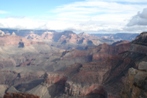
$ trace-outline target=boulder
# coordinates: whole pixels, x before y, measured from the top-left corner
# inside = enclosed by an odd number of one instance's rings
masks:
[[[143,71],[147,71],[147,62],[143,61],[139,63],[138,69]]]

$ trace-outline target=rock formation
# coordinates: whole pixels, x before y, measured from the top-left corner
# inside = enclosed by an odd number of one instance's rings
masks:
[[[0,32],[0,36],[4,36],[5,35],[5,31],[4,33],[1,29]]]
[[[138,97],[146,98],[146,80],[147,70],[146,66],[147,62],[146,49],[147,38],[146,33],[143,33],[132,42],[122,41],[118,42],[111,45],[105,43],[97,46],[89,46],[84,50],[80,50],[74,49],[70,50],[60,49],[59,47],[48,45],[49,43],[45,41],[41,41],[33,40],[28,39],[17,36],[6,36],[0,37],[0,55],[0,84],[4,85],[6,86],[0,86],[0,88],[5,88],[0,93],[2,97],[5,89],[6,95],[21,95],[26,96],[21,93],[22,92],[39,96],[41,98],[120,98],[120,96],[123,98],[140,98]],[[76,34],[72,32],[67,31],[63,33],[65,34],[60,33],[56,38],[53,33],[46,32],[42,37],[46,40],[47,39],[54,40],[57,44],[59,40],[65,44],[70,43],[76,43],[81,44],[89,42],[89,44],[94,43],[89,37],[91,37],[87,35],[83,34]],[[18,48],[19,41],[25,44],[25,48]],[[20,43],[20,46],[23,46],[22,43]],[[31,35],[34,37],[34,34]],[[22,41],[19,40],[22,39]]]
[[[53,40],[54,35],[53,32],[44,32],[41,36],[42,39]]]
[[[3,98],[39,98],[39,97],[31,94],[19,93],[6,93]]]
[[[25,36],[25,38],[30,39],[34,41],[43,41],[51,45],[57,46],[57,47],[66,49],[70,48],[68,49],[72,48],[70,49],[76,48],[80,49],[81,47],[81,49],[85,46],[93,46],[101,44],[104,41],[100,41],[102,40],[98,38],[98,37],[87,34],[82,33],[78,34],[75,33],[71,31],[65,31],[56,33],[58,32],[49,32],[47,31],[39,35],[34,33],[31,33]]]
[[[127,74],[125,79],[124,80],[124,87],[122,91],[122,98],[146,98],[147,96],[147,91],[146,93],[147,87],[147,71],[146,73],[147,67],[147,53],[146,55],[147,48],[147,44],[146,46],[147,40],[147,32],[144,32],[140,34],[132,43],[131,49],[126,55],[133,59],[135,63],[135,66],[129,69],[128,74]]]
[[[35,41],[39,40],[37,41],[41,40],[41,37],[33,32],[32,30],[29,35],[28,33],[27,37],[26,35],[25,37],[26,39],[30,39]]]
[[[13,52],[6,54],[6,50],[1,49],[4,52],[0,52],[6,57],[2,57],[0,62],[2,70],[0,75],[2,77],[0,82],[8,86],[8,92],[15,93],[12,91],[24,92],[36,95],[43,98],[47,98],[49,97],[56,98],[54,97],[61,98],[67,97],[70,98],[74,97],[81,98],[106,98],[111,95],[111,96],[115,93],[119,93],[121,86],[116,90],[114,90],[115,84],[120,85],[122,83],[112,81],[115,79],[120,82],[122,72],[126,71],[128,67],[128,63],[131,64],[131,60],[128,58],[124,59],[118,55],[128,50],[130,45],[129,43],[125,43],[114,45],[102,44],[98,46],[90,48],[87,50],[76,50],[76,49],[68,51],[59,49],[42,43],[38,43],[34,44],[27,39],[23,39],[24,44],[28,43],[30,45],[25,45],[24,49],[14,48]],[[18,42],[20,37],[16,36],[5,36],[11,38],[12,37],[14,41]],[[16,43],[12,43],[10,47],[15,47]],[[48,73],[47,76],[43,76],[45,70]],[[118,94],[115,96],[112,97],[117,98]],[[2,40],[7,44],[6,40]],[[8,76],[10,78],[4,78]]]
[[[0,98],[3,96],[4,96],[6,89],[7,91],[8,86],[3,84],[1,85],[0,86]]]
[[[122,98],[146,98],[146,96],[147,98],[146,93],[147,95],[146,88],[147,90],[146,85],[147,87],[146,83],[147,85],[146,81],[147,82],[146,78],[147,76],[147,72],[139,70],[132,68],[130,68],[128,72],[128,74],[126,80],[124,84],[125,84],[124,88],[122,92]]]
[[[18,44],[18,48],[24,48],[25,46],[23,40],[22,42],[22,38]]]
[[[11,35],[13,36],[16,36],[16,33],[14,32],[13,31]]]

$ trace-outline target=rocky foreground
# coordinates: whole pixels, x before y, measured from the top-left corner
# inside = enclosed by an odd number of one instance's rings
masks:
[[[3,98],[39,98],[39,97],[31,94],[19,93],[6,93]]]
[[[48,45],[48,43],[29,39],[20,37],[15,35],[9,35],[0,37],[1,42],[0,47],[0,78],[1,76],[0,85],[0,93],[1,97],[5,94],[22,94],[20,93],[32,94],[41,98],[146,98],[146,78],[147,76],[146,71],[147,53],[146,55],[147,47],[147,33],[145,32],[139,35],[134,41],[130,42],[122,41],[115,43],[111,45],[106,44],[101,44],[97,46],[92,47],[88,47],[84,50],[71,49],[73,50],[64,50],[52,45]]]
[[[130,52],[127,53],[128,56],[133,59],[133,60],[135,64],[135,66],[131,68],[129,68],[128,72],[124,80],[124,86],[121,93],[122,98],[147,98],[147,33],[145,32],[144,32],[140,34],[141,35],[137,37],[136,40],[133,41],[132,44],[130,51]]]

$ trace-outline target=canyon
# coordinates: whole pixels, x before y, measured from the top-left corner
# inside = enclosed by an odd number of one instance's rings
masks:
[[[98,37],[93,36],[83,33],[77,34],[73,32],[69,31],[65,31],[61,33],[56,33],[47,31],[41,34],[37,34],[33,32],[19,37],[16,33],[7,34],[1,31],[0,42],[0,77],[1,75],[0,84],[0,98],[16,98],[14,96],[32,96],[29,98],[94,98],[147,98],[146,94],[147,60],[147,44],[147,32],[144,32],[139,35],[131,42],[127,41],[109,42]],[[27,98],[25,97],[19,97],[22,98]],[[10,97],[9,95],[14,95]]]

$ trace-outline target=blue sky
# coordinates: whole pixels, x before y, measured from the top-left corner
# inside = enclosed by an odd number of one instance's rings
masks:
[[[3,28],[9,28],[30,29],[44,29],[65,30],[70,29],[72,30],[90,32],[109,32],[113,33],[118,32],[136,32],[147,31],[147,1],[145,0],[0,0],[0,27]]]
[[[0,10],[6,11],[7,13],[8,14],[3,14],[3,17],[16,16],[20,17],[27,16],[39,16],[48,15],[50,14],[50,10],[52,10],[61,5],[70,4],[68,3],[79,1],[81,0],[57,0],[59,1],[55,0],[0,0],[0,5],[1,3]]]

